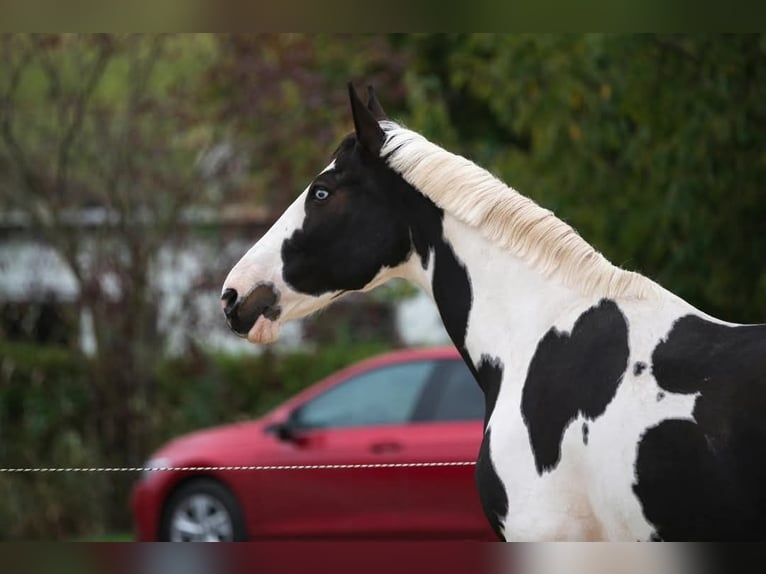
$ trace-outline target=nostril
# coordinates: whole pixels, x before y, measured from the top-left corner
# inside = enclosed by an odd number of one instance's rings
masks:
[[[221,299],[224,303],[224,314],[228,317],[232,312],[236,306],[238,298],[238,294],[236,290],[231,288],[226,288],[222,294]]]

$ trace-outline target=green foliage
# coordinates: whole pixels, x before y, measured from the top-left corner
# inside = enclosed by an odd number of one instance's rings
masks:
[[[289,397],[335,371],[357,361],[391,348],[381,341],[358,344],[339,344],[277,356],[269,352],[258,355],[239,355],[217,354],[202,356],[195,359],[175,359],[164,362],[158,370],[156,390],[151,401],[155,447],[179,433],[226,422],[249,419],[264,413]]]
[[[216,44],[207,36],[111,34],[3,34],[0,38],[0,212],[3,222],[19,221],[19,228],[10,227],[14,238],[25,235],[53,250],[60,262],[71,274],[74,296],[66,310],[71,326],[83,319],[90,323],[95,360],[89,363],[89,395],[100,418],[90,432],[102,442],[101,449],[115,461],[135,460],[144,449],[150,432],[142,413],[151,383],[151,372],[165,347],[157,320],[161,296],[155,270],[164,254],[189,244],[188,224],[199,214],[217,204],[215,193],[202,193],[202,173],[195,161],[212,138],[206,104],[197,97]],[[203,272],[173,292],[181,308],[197,295],[206,279]],[[43,295],[41,287],[30,280],[27,296],[33,301]]]
[[[218,106],[221,122],[231,126],[241,145],[248,146],[252,184],[246,188],[248,201],[258,200],[279,213],[291,203],[328,160],[339,140],[353,129],[347,103],[346,82],[353,80],[361,89],[367,82],[385,88],[386,100],[392,107],[403,100],[403,71],[407,58],[391,45],[385,36],[337,34],[232,34],[219,36],[219,57],[210,74],[208,96]]]
[[[3,439],[0,443],[0,458],[4,465],[25,466],[52,458],[55,454],[77,449],[77,441],[82,441],[89,429],[85,425],[85,415],[88,409],[88,391],[85,382],[86,374],[83,362],[74,354],[64,349],[35,347],[30,345],[2,344],[0,371],[0,429]],[[30,442],[16,440],[22,435]],[[34,444],[34,450],[29,449],[30,444]]]
[[[749,321],[766,320],[766,271],[764,267],[766,206],[761,188],[766,173],[765,36],[650,35],[415,34],[383,37],[351,35],[269,35],[220,37],[221,54],[209,85],[225,121],[234,122],[237,133],[252,136],[252,169],[259,182],[259,198],[280,212],[326,162],[335,144],[350,127],[344,82],[374,83],[389,114],[445,146],[470,157],[563,218],[616,264],[643,272],[706,311],[731,320]]]
[[[147,272],[159,245],[180,233],[177,216],[182,207],[203,201],[193,159],[209,145],[223,141],[248,149],[250,180],[229,182],[221,195],[229,202],[261,203],[278,214],[325,164],[341,136],[351,129],[344,83],[374,84],[389,114],[452,150],[465,154],[567,221],[616,264],[645,273],[704,310],[730,320],[766,322],[766,205],[762,188],[766,175],[766,40],[763,35],[722,36],[425,34],[386,36],[289,34],[204,36],[3,36],[0,43],[0,120],[5,143],[0,149],[0,209],[24,209],[38,224],[37,229],[77,269],[76,245],[98,246],[100,268],[119,271],[133,298],[119,305],[97,292],[99,281],[86,281],[87,304],[103,311],[94,315],[101,348],[111,351],[94,361],[62,349],[2,345],[0,351],[0,465],[5,466],[93,466],[125,463],[126,444],[140,444],[142,453],[185,431],[257,416],[298,390],[342,366],[385,348],[377,342],[358,344],[359,324],[332,322],[314,339],[346,342],[285,356],[194,355],[162,361]],[[128,477],[92,474],[0,475],[0,538],[68,537],[125,527]],[[65,206],[104,205],[120,213],[122,239],[131,246],[129,259],[112,237],[69,235],[51,223]],[[144,230],[126,224],[148,209],[164,226]],[[386,303],[408,296],[409,288],[400,284],[371,295]],[[90,74],[99,81],[87,90]]]
[[[94,444],[92,406],[86,382],[86,369],[81,357],[65,349],[4,344],[0,351],[0,466],[7,467],[99,466],[103,460]],[[110,488],[107,475],[63,473],[59,474],[0,474],[0,539],[38,537],[58,538],[87,528],[102,529],[106,520],[105,503],[108,499]]]
[[[766,321],[766,269],[764,265],[766,206],[762,187],[766,177],[766,73],[762,64],[766,50],[763,36],[478,35],[420,35],[408,39],[414,66],[408,77],[411,126],[467,155],[566,220],[615,263],[645,273],[707,311],[731,320]]]

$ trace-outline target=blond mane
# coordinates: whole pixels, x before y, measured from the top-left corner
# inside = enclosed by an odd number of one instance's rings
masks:
[[[646,298],[657,285],[642,275],[616,267],[577,234],[573,228],[533,201],[514,190],[468,159],[444,150],[417,133],[404,128],[393,122],[385,121],[380,123],[387,135],[381,154],[392,168],[402,175],[406,181],[432,200],[436,205],[467,225],[479,229],[486,238],[506,249],[549,278],[557,278],[569,287],[588,295],[598,294],[607,297]]]

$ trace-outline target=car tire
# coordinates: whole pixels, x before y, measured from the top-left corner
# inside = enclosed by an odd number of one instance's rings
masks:
[[[186,481],[173,491],[164,507],[159,532],[161,541],[247,541],[247,536],[243,511],[237,499],[231,491],[220,482],[211,478],[201,477]]]

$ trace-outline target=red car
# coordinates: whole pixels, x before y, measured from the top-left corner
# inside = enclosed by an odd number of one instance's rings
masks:
[[[156,471],[144,475],[133,490],[132,507],[138,540],[186,541],[209,540],[342,539],[469,539],[496,540],[481,509],[474,481],[474,465],[458,466],[240,470]],[[454,347],[393,352],[362,362],[317,383],[258,420],[199,431],[176,439],[155,452],[147,467],[193,467],[327,465],[394,463],[464,462],[476,459],[482,436],[484,396]]]

